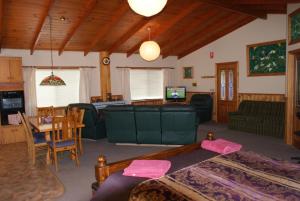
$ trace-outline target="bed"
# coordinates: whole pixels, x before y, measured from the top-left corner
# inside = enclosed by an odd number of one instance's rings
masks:
[[[293,164],[274,160],[252,152],[239,151],[228,155],[217,155],[212,152],[202,150],[198,144],[194,144],[149,155],[138,157],[138,159],[146,158],[151,159],[159,159],[166,158],[172,162],[172,166],[167,175],[161,178],[148,180],[144,178],[130,177],[122,176],[122,170],[129,165],[132,160],[136,158],[110,164],[106,164],[104,158],[99,158],[98,163],[95,167],[97,182],[93,184],[94,190],[99,184],[100,186],[94,194],[92,201],[119,200],[117,201],[128,200],[132,201],[141,200],[209,200],[264,200],[268,201],[287,200],[300,200],[300,166],[297,164]]]

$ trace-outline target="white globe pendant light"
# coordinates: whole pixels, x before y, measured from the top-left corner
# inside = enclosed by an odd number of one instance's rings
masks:
[[[160,55],[160,48],[158,44],[154,41],[150,40],[150,27],[148,27],[149,35],[149,40],[142,43],[139,49],[140,56],[145,60],[148,61],[152,61],[157,59]]]
[[[155,60],[159,57],[160,53],[160,48],[158,44],[154,41],[144,41],[140,47],[139,51],[140,55],[143,59],[147,61],[151,61]]]
[[[148,17],[152,16],[160,12],[165,6],[167,2],[167,0],[128,0],[129,6],[130,6],[132,10],[141,15]]]

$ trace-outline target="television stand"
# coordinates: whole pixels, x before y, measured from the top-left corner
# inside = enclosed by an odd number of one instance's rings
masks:
[[[163,104],[165,105],[185,105],[189,104],[185,101],[168,101]]]

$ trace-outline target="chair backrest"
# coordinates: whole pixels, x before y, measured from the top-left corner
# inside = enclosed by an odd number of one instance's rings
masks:
[[[85,111],[83,117],[83,121],[85,125],[85,128],[92,126],[95,126],[98,120],[98,114],[96,109],[94,105],[93,104],[83,103],[73,103],[68,105],[68,108],[79,107],[77,108],[84,109]]]
[[[73,116],[75,115],[67,115],[69,116],[61,117],[53,117],[52,122],[52,140],[54,143],[54,147],[56,142],[60,142],[70,140],[74,140],[76,144],[77,132],[77,122],[75,117]]]
[[[112,95],[111,97],[112,101],[122,101],[123,99],[123,95]]]
[[[92,96],[90,99],[91,104],[92,103],[99,102],[103,102],[103,100],[102,96]]]
[[[54,115],[54,107],[52,106],[48,107],[38,107],[37,110],[38,124],[40,124],[44,123],[43,120],[45,118],[49,117],[53,117]]]
[[[83,119],[85,110],[83,109],[78,108],[80,107],[68,107],[67,114],[67,116],[75,116],[73,117],[77,120],[76,121],[78,124],[82,124],[83,123]]]
[[[24,112],[23,115],[19,112],[18,111],[18,115],[21,120],[23,128],[24,128],[25,133],[28,145],[31,146],[35,145],[34,144],[34,141],[31,128],[28,118],[25,114]]]
[[[197,107],[212,108],[213,101],[211,95],[207,94],[195,94],[191,96],[190,104],[191,104]]]

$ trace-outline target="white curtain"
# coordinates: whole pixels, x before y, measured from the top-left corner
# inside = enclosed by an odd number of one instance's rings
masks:
[[[130,69],[125,68],[123,69],[122,70],[121,79],[122,89],[121,87],[123,98],[126,102],[127,104],[131,104],[131,100],[130,83]]]
[[[36,88],[36,70],[33,66],[32,68],[23,68],[24,82],[25,109],[27,115],[30,116],[35,116],[36,114],[37,105]]]
[[[172,72],[172,69],[163,69],[163,96],[165,101],[165,95],[166,91],[165,91],[167,86],[171,86],[172,82],[172,74],[171,76]]]
[[[92,69],[88,68],[80,68],[80,74],[79,91],[79,99],[80,103],[90,103],[91,89],[90,82],[91,84],[92,76]]]

